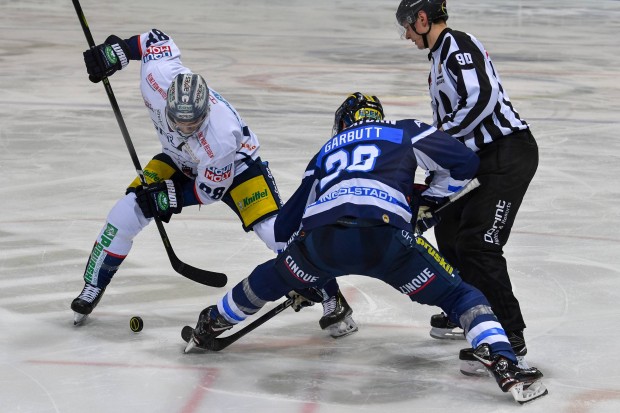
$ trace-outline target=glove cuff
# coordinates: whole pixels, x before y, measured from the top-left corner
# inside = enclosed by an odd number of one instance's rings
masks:
[[[119,60],[121,66],[120,70],[121,69],[125,68],[128,64],[129,62],[126,54],[121,45],[117,43],[118,44],[112,44],[111,46],[116,54]]]

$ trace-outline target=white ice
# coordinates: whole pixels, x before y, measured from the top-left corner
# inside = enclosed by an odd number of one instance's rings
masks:
[[[133,249],[87,325],[74,328],[69,303],[82,290],[82,273],[89,251],[108,211],[136,174],[102,85],[90,84],[81,59],[86,42],[71,2],[56,0],[0,0],[0,200],[0,413],[148,412],[153,413],[238,412],[514,412],[620,412],[620,234],[620,142],[620,71],[620,0],[589,0],[448,1],[451,27],[474,33],[488,47],[517,111],[530,123],[541,150],[540,167],[522,207],[506,252],[513,283],[527,322],[528,361],[543,370],[550,395],[521,408],[489,378],[470,378],[459,374],[457,355],[464,342],[437,342],[428,336],[428,319],[437,309],[413,304],[379,281],[355,276],[340,279],[361,330],[341,341],[331,339],[318,327],[319,305],[299,313],[288,310],[221,353],[184,355],[179,331],[226,291],[195,284],[173,272],[154,225],[138,236]],[[173,35],[184,52],[184,62],[232,102],[262,141],[262,157],[269,161],[285,198],[291,195],[310,156],[330,134],[334,110],[348,93],[359,90],[380,96],[389,118],[415,117],[429,122],[426,54],[400,38],[393,17],[399,0],[319,1],[283,0],[81,1],[94,38],[100,43],[111,33],[126,37],[157,27]],[[228,273],[230,288],[272,255],[253,234],[244,234],[235,216],[223,204],[189,209],[166,226],[174,250],[188,264]],[[138,69],[136,61],[110,80],[142,165],[158,152],[159,146],[138,91]],[[129,331],[130,316],[141,315],[146,326],[140,334]]]

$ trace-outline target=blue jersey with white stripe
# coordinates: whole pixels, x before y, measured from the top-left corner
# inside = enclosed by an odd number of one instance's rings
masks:
[[[434,171],[433,180],[424,195],[437,198],[450,196],[462,188],[476,173],[479,161],[475,153],[450,136],[423,122],[413,119],[395,121],[361,121],[329,139],[309,163],[300,186],[278,215],[275,231],[277,240],[284,241],[302,224],[303,228],[308,229],[331,224],[343,217],[349,217],[379,220],[412,232],[412,212],[409,204],[412,196],[415,172],[418,166],[427,171]]]

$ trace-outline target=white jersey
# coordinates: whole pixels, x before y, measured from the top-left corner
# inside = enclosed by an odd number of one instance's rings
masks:
[[[247,161],[258,158],[259,139],[249,128],[233,107],[216,91],[209,87],[209,99],[210,113],[207,120],[194,135],[184,142],[178,133],[169,127],[165,114],[167,90],[176,75],[191,72],[180,60],[180,51],[172,39],[161,31],[154,29],[139,36],[141,60],[141,93],[162,145],[162,152],[170,156],[181,171],[195,180],[194,193],[201,204],[209,204],[220,200],[232,183],[235,176],[247,169]]]

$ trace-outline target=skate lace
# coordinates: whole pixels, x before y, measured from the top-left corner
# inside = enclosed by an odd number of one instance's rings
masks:
[[[327,316],[333,312],[336,308],[337,304],[336,299],[336,297],[331,297],[330,299],[323,303],[323,316]]]
[[[102,289],[97,287],[89,284],[86,284],[84,288],[79,297],[81,299],[87,301],[91,303],[97,298],[101,290]]]

